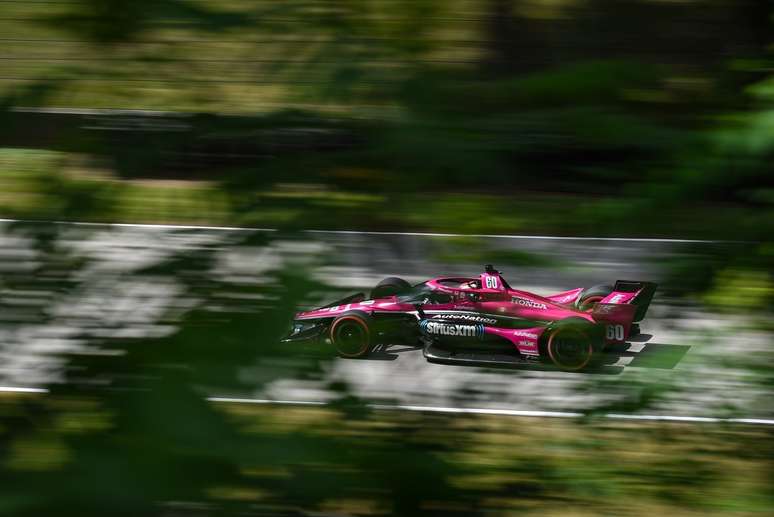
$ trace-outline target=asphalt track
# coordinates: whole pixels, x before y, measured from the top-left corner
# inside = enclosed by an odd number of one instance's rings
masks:
[[[91,261],[88,270],[79,273],[99,280],[74,297],[58,300],[43,292],[4,292],[0,282],[0,386],[0,390],[34,391],[61,378],[63,352],[100,353],[84,349],[83,336],[162,336],[174,331],[174,327],[158,320],[158,313],[177,302],[180,292],[173,279],[163,283],[130,273],[155,263],[177,251],[215,245],[220,255],[217,275],[237,281],[259,281],[267,271],[284,263],[311,268],[317,278],[339,289],[365,290],[385,276],[401,276],[412,282],[443,274],[477,274],[490,255],[501,257],[495,263],[512,285],[544,294],[573,287],[611,282],[619,279],[663,281],[663,265],[686,254],[707,253],[728,243],[689,240],[532,236],[464,236],[446,234],[309,231],[303,239],[288,239],[279,234],[270,246],[259,248],[235,246],[238,234],[272,229],[212,228],[174,226],[47,223],[60,225],[62,245]],[[743,368],[723,359],[752,355],[768,346],[768,338],[737,318],[706,313],[696,305],[670,300],[657,294],[640,337],[606,355],[603,368],[590,373],[568,373],[537,366],[498,369],[427,364],[418,348],[401,344],[384,347],[365,360],[335,359],[320,378],[308,379],[283,378],[253,393],[212,393],[215,402],[252,403],[323,404],[335,398],[331,383],[343,382],[378,409],[534,416],[576,417],[592,412],[615,418],[772,424],[774,420],[768,392]],[[33,271],[40,252],[23,234],[10,230],[13,221],[0,221],[0,276]],[[26,310],[46,303],[55,323],[42,326],[24,320]],[[336,294],[318,293],[314,304]],[[651,402],[640,409],[642,400]]]

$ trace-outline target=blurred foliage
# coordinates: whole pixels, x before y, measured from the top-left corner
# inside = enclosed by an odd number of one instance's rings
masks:
[[[715,309],[752,319],[763,331],[771,332],[774,111],[771,47],[772,4],[765,0],[648,1],[498,0],[269,1],[213,0],[0,2],[0,109],[0,207],[3,217],[251,225],[282,228],[413,229],[472,234],[529,233],[707,238],[738,241],[690,252],[664,267],[674,272],[663,291],[702,300]],[[3,368],[19,364],[27,347],[52,346],[65,369],[47,396],[15,395],[0,398],[0,513],[10,515],[249,515],[322,513],[424,515],[541,513],[616,514],[766,512],[771,506],[771,433],[744,427],[604,424],[392,413],[371,410],[344,386],[330,386],[337,400],[327,408],[217,406],[203,400],[205,393],[256,392],[277,378],[318,376],[331,359],[324,350],[297,356],[275,345],[296,305],[326,289],[305,277],[314,264],[271,259],[282,238],[250,237],[223,246],[267,250],[256,278],[224,276],[218,246],[195,243],[160,262],[122,273],[102,271],[74,250],[75,239],[58,226],[16,224],[12,235],[34,242],[34,254],[2,274],[3,338],[22,342]],[[685,388],[662,377],[630,381],[621,399],[597,411],[640,411]],[[547,266],[543,257],[472,249],[465,238],[438,248],[439,258]],[[771,356],[753,355],[744,365],[767,394],[772,386]],[[138,280],[136,304],[124,308],[111,305],[124,277]],[[98,116],[90,108],[182,111],[183,115],[131,112]],[[68,314],[69,300],[91,297],[91,314]],[[57,349],[62,328],[75,329],[79,347]],[[28,108],[85,108],[36,119]],[[618,391],[621,385],[594,379],[578,389]],[[167,288],[175,293],[168,305],[153,303]],[[138,322],[147,312],[160,319],[146,328]],[[50,333],[24,337],[30,326]]]
[[[170,132],[162,127],[119,127],[56,140],[58,149],[95,155],[122,177],[216,180],[233,197],[210,217],[257,224],[314,223],[332,227],[403,227],[476,233],[541,232],[564,234],[668,236],[760,240],[770,234],[771,199],[769,4],[764,1],[650,2],[453,1],[319,2],[212,2],[196,1],[108,3],[83,0],[50,7],[9,3],[8,37],[1,41],[7,52],[6,106],[111,107],[240,113],[249,118],[227,127],[213,119],[194,122],[197,131]],[[263,192],[288,183],[298,183],[297,193],[311,195],[302,185],[379,194],[384,202],[352,201],[317,208],[317,200],[265,201]],[[343,129],[338,148],[315,149],[311,131],[331,137]],[[135,211],[93,217],[152,220],[153,207],[144,215]],[[182,223],[202,209],[171,211]],[[296,143],[280,137],[302,131]],[[37,15],[56,19],[55,28]]]
[[[537,253],[532,253],[519,250],[506,250],[498,248],[484,238],[478,237],[435,237],[434,242],[432,259],[442,263],[463,263],[467,264],[492,262],[501,266],[510,266],[520,268],[551,268],[568,267],[568,264],[560,259]]]

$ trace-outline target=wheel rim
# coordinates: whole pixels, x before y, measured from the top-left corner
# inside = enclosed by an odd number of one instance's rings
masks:
[[[604,298],[603,296],[590,296],[582,301],[579,306],[579,310],[589,312],[593,310],[594,306]]]
[[[549,354],[553,362],[561,368],[568,370],[579,370],[585,367],[591,359],[593,354],[593,347],[588,337],[584,332],[577,329],[558,329],[551,336],[549,340],[548,347]]]
[[[351,317],[342,319],[337,322],[331,333],[332,340],[337,350],[342,356],[349,357],[355,357],[361,355],[367,350],[369,337],[367,329],[362,321],[358,318]]]

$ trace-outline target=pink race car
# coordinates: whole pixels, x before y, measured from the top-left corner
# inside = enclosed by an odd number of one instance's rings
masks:
[[[424,357],[431,362],[488,365],[548,360],[561,369],[575,371],[589,367],[607,345],[624,342],[639,331],[639,323],[644,317],[656,289],[656,283],[618,280],[615,284],[573,289],[548,296],[542,296],[512,288],[498,271],[488,264],[480,276],[471,278],[449,277],[435,278],[413,286],[404,280],[394,277],[386,278],[373,289],[369,299],[359,293],[320,308],[296,314],[291,332],[283,342],[312,341],[332,345],[340,356],[352,358],[365,357],[378,345],[401,343],[424,343]]]

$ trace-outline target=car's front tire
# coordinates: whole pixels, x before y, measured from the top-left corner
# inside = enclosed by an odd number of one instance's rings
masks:
[[[341,315],[334,319],[329,328],[329,335],[331,342],[340,356],[348,358],[359,358],[367,356],[370,352],[372,347],[372,332],[371,325],[372,321],[371,317],[364,313],[360,312],[349,312]]]

